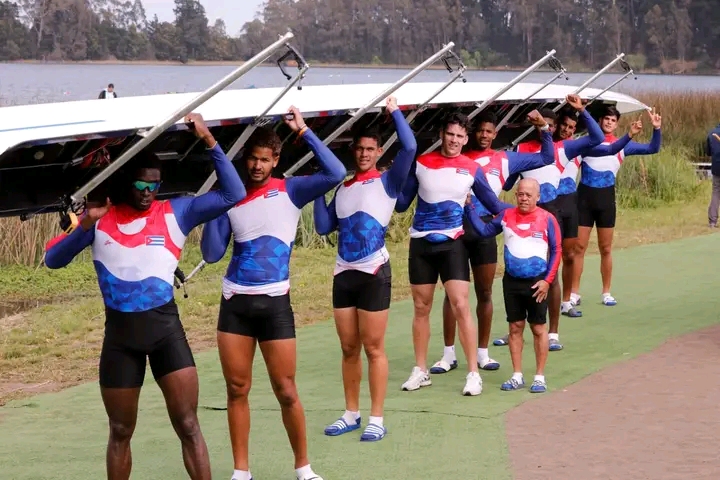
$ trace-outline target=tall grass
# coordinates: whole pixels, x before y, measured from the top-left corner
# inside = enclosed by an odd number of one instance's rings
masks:
[[[702,188],[691,163],[703,154],[702,148],[709,130],[720,122],[720,93],[702,92],[677,94],[668,90],[638,95],[638,99],[656,108],[663,118],[663,145],[660,154],[646,157],[629,157],[623,165],[618,180],[618,203],[625,208],[651,208],[662,204],[694,200]],[[38,265],[42,258],[45,243],[59,233],[57,214],[37,215],[30,221],[22,222],[17,218],[0,219],[0,265],[18,264]],[[311,248],[325,248],[336,244],[336,235],[321,237],[314,232],[312,204],[303,209],[296,238],[296,246]],[[414,209],[412,208],[403,214],[394,214],[388,229],[388,242],[398,242],[406,240]],[[649,142],[651,127],[647,114],[634,114],[623,116],[617,133],[623,134],[631,121],[642,115],[646,132],[637,141]],[[199,241],[200,229],[195,229],[188,241],[195,244]],[[504,194],[503,199],[510,201],[511,195]]]

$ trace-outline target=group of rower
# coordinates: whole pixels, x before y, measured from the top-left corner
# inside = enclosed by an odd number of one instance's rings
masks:
[[[356,131],[352,146],[356,166],[354,176],[345,182],[346,168],[306,125],[299,110],[292,106],[284,122],[310,146],[321,168],[315,174],[284,179],[273,178],[283,143],[272,129],[259,128],[245,145],[240,176],[197,113],[186,118],[196,136],[207,145],[218,179],[219,189],[199,196],[156,200],[162,177],[157,157],[143,152],[122,170],[112,197],[102,204],[88,204],[77,228],[48,242],[45,263],[50,269],[62,268],[89,245],[106,309],[105,333],[99,365],[99,383],[109,422],[107,473],[109,479],[129,479],[131,468],[130,443],[135,427],[147,360],[164,396],[172,425],[180,439],[185,466],[191,479],[211,479],[208,450],[197,419],[198,376],[173,295],[173,277],[186,238],[195,227],[205,223],[200,247],[206,263],[220,262],[233,238],[232,257],[223,280],[217,331],[220,361],[227,388],[228,421],[234,464],[233,480],[251,480],[248,451],[250,421],[248,398],[256,346],[262,352],[294,455],[297,480],[322,480],[309,465],[304,411],[295,385],[296,361],[295,321],[289,294],[289,260],[302,207],[314,201],[314,224],[319,235],[338,231],[338,253],[334,273],[332,297],[335,322],[341,348],[346,413],[324,430],[327,435],[339,435],[362,428],[359,400],[362,349],[368,358],[371,405],[368,422],[360,436],[360,441],[380,441],[387,433],[382,414],[388,379],[388,363],[384,345],[391,295],[391,269],[384,237],[393,212],[406,210],[417,196],[409,250],[409,274],[414,304],[413,335],[415,366],[402,388],[409,391],[431,384],[430,373],[444,373],[458,367],[453,344],[456,322],[469,368],[462,394],[475,396],[483,392],[479,370],[497,370],[500,364],[489,357],[488,346],[492,316],[491,289],[497,266],[497,234],[505,236],[503,292],[510,335],[500,343],[510,345],[514,374],[501,388],[510,391],[524,386],[520,361],[525,321],[531,324],[538,362],[531,392],[545,392],[544,365],[548,350],[559,349],[558,324],[560,313],[579,317],[577,294],[584,253],[592,226],[597,225],[603,264],[603,304],[616,304],[610,293],[612,231],[615,219],[614,178],[625,155],[657,153],[660,141],[660,116],[651,111],[654,136],[649,147],[629,141],[643,129],[640,121],[633,122],[629,134],[617,141],[612,135],[620,113],[610,108],[597,124],[585,110],[580,98],[572,94],[566,99],[588,128],[589,135],[572,141],[579,118],[574,112],[531,112],[527,118],[539,131],[539,140],[521,144],[517,152],[491,150],[498,126],[493,115],[481,115],[472,130],[465,115],[451,114],[441,124],[441,150],[416,157],[417,141],[393,97],[385,105],[395,124],[401,146],[391,166],[381,173],[375,166],[382,154],[382,139],[375,129]],[[429,318],[438,277],[444,285],[443,321],[446,344],[442,358],[428,370]],[[469,307],[469,285],[471,269],[478,301],[476,329]],[[499,201],[501,190],[511,190],[519,176],[515,206]],[[563,303],[556,274],[563,259]],[[462,153],[473,133],[476,149]],[[575,179],[581,167],[583,180],[575,193]],[[550,309],[550,337],[544,324]],[[324,196],[337,186],[329,205]]]

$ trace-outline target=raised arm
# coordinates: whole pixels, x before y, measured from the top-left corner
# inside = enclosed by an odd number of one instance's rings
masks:
[[[335,197],[334,195],[329,205],[326,205],[324,195],[315,198],[313,212],[315,231],[320,235],[327,235],[338,229],[338,220],[335,205]]]
[[[500,201],[488,183],[484,173],[481,168],[477,168],[474,178],[474,182],[472,188],[473,192],[477,198],[491,214],[496,215],[506,208],[512,208],[512,205]]]
[[[292,120],[286,119],[286,123],[306,141],[320,164],[320,170],[312,175],[288,178],[286,182],[288,196],[297,208],[301,208],[318,197],[324,195],[343,180],[347,174],[345,167],[326,145],[306,126],[299,110],[295,107],[291,107],[290,112],[293,116]]]
[[[549,131],[541,131],[541,151],[536,153],[521,153],[514,151],[507,151],[509,173],[512,175],[525,171],[540,168],[547,165],[551,165],[555,160],[555,152],[552,137]]]
[[[394,122],[401,147],[394,160],[390,168],[383,177],[383,182],[385,189],[389,196],[394,198],[401,194],[403,187],[407,180],[411,166],[416,154],[417,148],[416,140],[412,131],[408,123],[402,113],[398,108],[394,97],[388,97],[387,102],[387,108],[391,113]]]
[[[203,229],[201,240],[201,249],[203,260],[208,263],[215,263],[223,258],[229,244],[231,235],[231,227],[229,217],[227,213],[223,213],[218,217],[206,223]]]
[[[504,210],[489,222],[484,222],[479,214],[471,204],[465,206],[465,213],[475,231],[482,237],[494,237],[501,233],[503,229],[502,224],[502,220],[504,216]]]
[[[588,131],[588,135],[575,139],[563,141],[566,157],[569,159],[575,158],[576,156],[583,155],[590,149],[597,147],[604,141],[605,137],[599,125],[584,108],[580,111],[580,115],[583,119]]]
[[[547,215],[548,219],[548,244],[549,248],[548,269],[544,280],[549,284],[552,284],[557,275],[562,255],[562,250],[561,235],[559,225],[556,219],[553,215]]]
[[[51,269],[58,269],[67,266],[77,255],[94,241],[95,233],[94,223],[86,230],[81,224],[75,230],[68,235],[64,233],[52,239],[46,244],[45,265]]]
[[[625,149],[625,156],[636,155],[650,155],[658,153],[660,149],[662,140],[661,133],[661,116],[657,114],[654,108],[648,111],[653,128],[653,131],[650,143],[648,144],[642,144],[632,141],[628,143]]]
[[[418,192],[419,184],[416,175],[416,167],[417,163],[413,162],[404,187],[402,191],[398,196],[395,208],[395,212],[402,213],[408,210]]]

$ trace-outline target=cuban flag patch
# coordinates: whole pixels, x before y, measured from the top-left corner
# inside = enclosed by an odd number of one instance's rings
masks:
[[[373,183],[376,180],[373,178],[369,179],[367,179],[362,182],[362,185],[365,185]]]
[[[468,169],[462,168],[456,168],[456,173],[458,174],[465,175],[469,175],[470,173]]]
[[[533,238],[543,238],[543,233],[541,232],[533,232],[532,235]]]
[[[145,236],[145,245],[148,246],[165,246],[165,237],[161,235],[147,235],[149,236]]]
[[[488,172],[491,175],[500,177],[500,170],[496,168],[490,168]]]
[[[267,191],[264,195],[264,198],[269,198],[277,196],[279,193],[279,191],[276,187],[275,189],[271,189]]]

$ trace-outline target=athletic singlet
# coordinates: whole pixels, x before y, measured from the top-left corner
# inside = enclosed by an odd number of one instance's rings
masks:
[[[389,259],[389,254],[385,246],[385,236],[398,195],[407,179],[412,162],[415,156],[417,145],[411,129],[400,111],[396,110],[392,115],[395,122],[401,147],[390,169],[381,174],[375,169],[357,174],[339,186],[329,205],[325,205],[325,198],[321,196],[315,199],[313,212],[316,231],[321,235],[327,235],[338,229],[338,253],[334,271],[334,275],[347,270],[357,270],[374,275]]]
[[[506,204],[500,201],[493,191],[479,165],[464,155],[448,158],[437,152],[421,155],[414,164],[415,171],[411,173],[396,206],[396,211],[401,212],[406,211],[416,194],[418,198],[417,206],[410,231],[411,238],[425,238],[428,242],[439,243],[458,238],[464,233],[463,226],[464,207],[468,194],[471,190],[492,214],[498,214]]]
[[[535,278],[543,275],[548,283],[552,283],[557,274],[561,256],[561,237],[558,223],[554,216],[541,208],[536,208],[532,213],[524,214],[515,207],[502,212],[487,223],[481,220],[477,213],[471,210],[468,216],[473,226],[482,237],[493,237],[503,232],[504,246],[504,260],[506,272],[513,277],[522,279]]]
[[[470,151],[465,155],[481,167],[489,184],[495,195],[499,196],[507,179],[514,174],[552,164],[554,160],[554,154],[551,134],[547,132],[542,132],[541,140],[538,144],[538,152],[522,153],[510,151],[497,151],[490,149],[482,151]],[[471,201],[476,211],[482,215],[490,215],[490,213],[471,191]]]
[[[92,256],[100,288],[106,307],[123,312],[141,312],[153,309],[168,303],[173,297],[173,277],[186,237],[193,228],[222,214],[245,196],[245,189],[234,167],[227,158],[220,147],[216,145],[211,151],[221,189],[195,197],[180,197],[165,201],[154,201],[147,211],[140,211],[124,205],[114,206],[87,232],[80,225],[69,235],[64,233],[47,243],[45,263],[51,269],[64,267],[87,246],[92,245]]]
[[[661,129],[653,129],[652,137],[649,144],[641,144],[630,140],[628,134],[619,140],[612,134],[607,135],[602,145],[605,149],[594,148],[582,157],[581,173],[581,183],[591,188],[604,188],[614,186],[616,182],[616,176],[626,156],[637,155],[651,155],[659,152],[661,144]]]
[[[271,179],[261,187],[249,189],[247,197],[223,215],[208,223],[203,230],[201,248],[204,260],[209,263],[215,263],[224,256],[232,234],[234,238],[232,257],[222,283],[222,294],[227,300],[236,294],[280,296],[289,292],[289,261],[302,208],[317,197],[325,194],[345,177],[346,171],[344,166],[313,132],[306,130],[302,137],[307,141],[319,162],[321,169],[315,174],[284,179]]]

